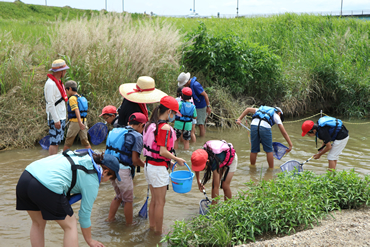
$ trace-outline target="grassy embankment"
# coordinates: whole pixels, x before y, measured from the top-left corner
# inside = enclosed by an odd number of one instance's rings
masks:
[[[345,209],[354,209],[370,204],[370,176],[360,177],[354,170],[337,172],[328,172],[323,175],[316,175],[312,172],[306,171],[298,176],[286,176],[282,173],[278,174],[278,178],[268,181],[262,181],[258,183],[250,182],[248,191],[240,191],[237,196],[225,203],[221,203],[211,208],[209,213],[205,216],[201,215],[190,220],[176,221],[171,232],[166,235],[162,241],[168,241],[169,246],[232,246],[245,243],[249,241],[255,241],[256,237],[268,233],[284,235],[293,233],[297,230],[302,230],[318,224],[323,217],[329,217],[331,211]]]
[[[157,87],[173,95],[176,88],[176,78],[181,70],[189,71],[198,77],[210,96],[214,112],[229,119],[229,123],[248,105],[265,103],[282,105],[286,113],[298,115],[323,109],[327,112],[352,116],[366,115],[368,110],[369,82],[369,22],[305,15],[301,16],[289,14],[265,18],[229,19],[206,19],[201,27],[196,19],[153,19],[140,15],[124,15],[73,9],[28,5],[17,3],[0,3],[2,9],[8,8],[11,15],[0,18],[0,83],[1,87],[0,106],[2,110],[0,114],[0,149],[11,147],[30,147],[47,133],[44,108],[43,89],[47,71],[54,59],[64,57],[71,67],[65,79],[75,79],[79,84],[79,92],[85,95],[90,103],[89,120],[90,126],[96,122],[101,108],[107,104],[119,105],[121,100],[117,88],[121,83],[135,82],[139,75],[150,75],[156,79]],[[189,39],[195,44],[189,46]]]

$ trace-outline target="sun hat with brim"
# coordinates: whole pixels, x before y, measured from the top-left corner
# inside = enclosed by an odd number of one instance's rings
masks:
[[[189,73],[182,72],[178,77],[177,82],[178,80],[178,87],[182,87],[183,86],[189,81],[190,77],[190,73],[188,72]]]
[[[155,88],[155,83],[154,79],[148,76],[142,76],[138,78],[137,83],[127,83],[120,85],[119,90],[120,94],[126,99],[132,102],[137,103],[155,103],[159,102],[162,97],[167,96],[167,94],[158,89]]]
[[[192,169],[194,171],[203,171],[206,165],[206,163],[208,159],[208,153],[203,149],[198,149],[193,152],[191,157]]]
[[[56,72],[69,69],[69,68],[66,64],[66,63],[63,59],[60,59],[53,61],[52,66],[52,68],[48,70],[51,71]]]
[[[120,174],[119,176],[120,165],[117,158],[114,156],[110,154],[104,154],[102,162],[102,164],[110,169],[114,172],[116,176],[118,181],[121,181]]]
[[[161,104],[166,107],[176,112],[177,113],[182,114],[179,111],[179,105],[176,99],[171,96],[165,96],[160,100],[160,104]]]
[[[98,116],[100,117],[106,114],[116,114],[117,112],[117,111],[116,107],[112,105],[107,105],[109,106],[105,106],[102,110],[102,113]]]
[[[304,136],[313,128],[314,124],[314,122],[310,120],[305,121],[302,125],[302,136]]]

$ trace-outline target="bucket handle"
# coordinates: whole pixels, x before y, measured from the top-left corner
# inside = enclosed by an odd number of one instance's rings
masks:
[[[188,169],[191,174],[191,172],[190,167],[185,163],[184,162],[185,165]],[[177,162],[173,165],[172,170],[173,173],[175,167],[177,163]]]

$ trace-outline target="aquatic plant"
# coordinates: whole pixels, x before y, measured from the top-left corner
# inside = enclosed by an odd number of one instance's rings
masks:
[[[306,171],[297,176],[282,173],[278,174],[278,178],[269,181],[251,182],[246,184],[251,188],[247,191],[241,191],[232,199],[211,208],[208,216],[199,216],[187,221],[176,221],[171,232],[164,237],[162,241],[167,241],[170,246],[230,246],[245,243],[249,241],[255,241],[256,236],[269,232],[277,234],[289,234],[296,231],[298,226],[311,227],[334,210],[358,208],[364,205],[370,205],[370,175],[362,177],[353,170],[337,172],[328,172],[322,175],[317,175],[310,171]],[[225,237],[229,233],[229,238]]]

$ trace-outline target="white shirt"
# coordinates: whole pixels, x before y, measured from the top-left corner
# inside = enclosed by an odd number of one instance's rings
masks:
[[[49,78],[48,79],[45,84],[44,89],[44,94],[46,102],[46,106],[47,120],[52,120],[55,122],[66,119],[66,105],[64,100],[61,102],[56,106],[55,107],[55,102],[59,100],[62,97],[60,92],[57,86],[54,81]]]
[[[279,115],[275,112],[273,116],[273,117],[275,124],[282,124],[282,122]],[[270,124],[264,120],[262,120],[260,124],[260,126],[267,128],[271,128]],[[252,120],[251,125],[255,125],[258,126],[260,119],[258,118],[256,118]]]

